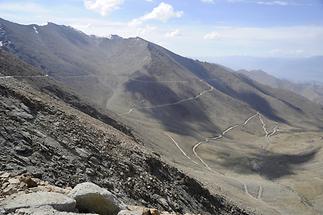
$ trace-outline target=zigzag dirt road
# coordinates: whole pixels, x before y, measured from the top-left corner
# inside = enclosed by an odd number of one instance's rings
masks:
[[[223,175],[223,174],[219,172],[214,170],[198,155],[197,151],[198,147],[204,143],[206,143],[210,141],[208,140],[216,141],[223,138],[226,134],[238,127],[242,127],[247,125],[251,120],[258,116],[265,134],[267,141],[269,141],[269,137],[277,132],[277,129],[274,129],[274,131],[270,133],[268,131],[266,127],[266,125],[263,119],[261,114],[258,111],[257,113],[253,115],[248,118],[241,124],[236,124],[229,127],[220,134],[216,136],[212,137],[205,138],[194,145],[192,149],[194,154],[199,161],[203,164],[205,168],[212,172]],[[210,88],[201,92],[195,96],[194,96],[176,101],[176,102],[157,105],[145,107],[146,106],[137,107],[135,106],[128,111],[124,113],[120,114],[117,115],[122,116],[123,116],[127,115],[131,113],[135,110],[151,109],[160,108],[176,105],[186,102],[190,101],[195,100],[207,93],[213,91],[214,88],[207,83],[206,83]],[[260,185],[257,197],[252,196],[248,191],[248,187],[247,185],[243,183],[244,188],[245,192],[248,196],[252,198],[261,200],[261,198],[263,190],[262,186]],[[193,161],[192,158],[188,156],[185,152],[174,139],[174,138],[167,134],[166,134],[172,141],[184,156],[188,159],[195,164],[197,164],[197,162]]]
[[[246,120],[242,124],[238,124],[231,126],[225,130],[219,135],[214,137],[206,138],[202,141],[201,141],[194,145],[192,150],[194,154],[208,170],[213,171],[214,171],[198,154],[196,150],[197,150],[199,146],[203,143],[207,143],[210,139],[211,140],[215,141],[223,138],[225,134],[229,132],[238,127],[246,126],[252,119],[258,116],[265,134],[265,137],[268,143],[262,148],[267,148],[270,142],[269,138],[278,132],[278,124],[275,126],[272,132],[268,132],[266,123],[264,122],[263,117],[258,111],[257,113],[253,115]],[[243,182],[244,189],[246,194],[251,197],[255,199],[261,200],[262,195],[263,191],[263,188],[260,184],[257,197],[252,196],[248,191],[248,186],[244,183]]]
[[[190,101],[195,100],[207,93],[212,91],[215,89],[211,86],[210,88],[199,93],[198,95],[194,96],[179,100],[175,102],[171,103],[167,103],[158,105],[150,106],[139,106],[132,108],[128,111],[124,113],[119,114],[117,115],[122,116],[127,115],[131,113],[135,110],[152,109],[161,108],[169,106],[177,105],[182,103]]]
[[[174,139],[174,138],[169,135],[170,134],[164,133],[166,135],[170,138],[177,147],[182,153],[183,155],[195,164],[199,165],[198,164],[198,163],[190,158],[179,145]]]

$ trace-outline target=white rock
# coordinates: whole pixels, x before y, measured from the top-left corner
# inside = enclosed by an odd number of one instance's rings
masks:
[[[19,184],[20,182],[20,180],[16,178],[11,178],[7,181],[11,184]]]
[[[140,211],[134,211],[126,210],[122,210],[116,215],[142,215],[142,212]]]
[[[79,213],[67,212],[63,212],[55,210],[53,207],[49,206],[40,206],[42,207],[32,208],[27,208],[19,209],[15,211],[16,214],[31,215],[80,215]],[[96,214],[81,214],[84,215],[98,215]]]
[[[10,173],[6,172],[4,173],[0,176],[0,178],[9,178],[10,177]]]
[[[24,208],[28,208],[44,206],[48,205],[53,207],[55,209],[61,211],[65,211],[69,212],[75,210],[76,201],[73,199],[65,195],[57,193],[51,192],[35,192],[37,193],[23,194],[9,197],[2,202],[0,204],[0,208],[4,208],[7,211],[13,211],[17,209]]]
[[[68,195],[76,200],[76,206],[81,212],[98,213],[102,215],[117,215],[120,210],[127,207],[121,202],[109,191],[89,182],[85,182],[87,183],[78,184]]]

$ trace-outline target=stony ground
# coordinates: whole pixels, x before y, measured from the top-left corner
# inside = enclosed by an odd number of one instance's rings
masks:
[[[91,197],[97,192],[93,187],[98,189],[103,192],[107,193],[107,195],[98,195],[100,197],[109,201],[108,197],[113,195],[108,191],[95,186],[94,184],[89,184],[92,190],[81,184],[74,188],[68,187],[62,188],[52,185],[45,181],[35,178],[28,174],[15,175],[8,172],[0,172],[0,182],[2,185],[0,189],[0,214],[9,214],[11,215],[15,214],[26,215],[42,215],[46,214],[57,215],[76,215],[80,213],[85,214],[80,208],[86,206],[87,211],[96,214],[104,214],[133,215],[176,215],[176,213],[171,213],[153,208],[147,208],[139,206],[125,205],[123,209],[119,209],[113,213],[106,212],[109,208],[105,211],[96,211],[95,205],[91,205],[92,201],[97,201],[97,197],[95,198]],[[75,196],[80,196],[81,192],[83,196],[88,195],[86,200],[88,205],[77,203],[83,203]],[[74,195],[75,205],[71,196]],[[104,205],[100,205],[100,208],[104,208]],[[38,198],[42,196],[42,200]],[[109,207],[113,207],[112,203]],[[57,209],[59,205],[60,210]]]
[[[16,174],[28,173],[53,185],[60,187],[72,187],[83,182],[90,181],[110,190],[119,198],[128,204],[141,205],[176,212],[182,214],[187,212],[209,214],[247,214],[249,213],[231,203],[221,196],[211,194],[196,181],[162,162],[157,155],[146,150],[139,141],[121,131],[74,108],[58,99],[38,91],[21,81],[11,79],[9,80],[0,80],[0,160],[1,164],[0,170]],[[12,192],[8,184],[1,184],[2,192],[10,194]]]

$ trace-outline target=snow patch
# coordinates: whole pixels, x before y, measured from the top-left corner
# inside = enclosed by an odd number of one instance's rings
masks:
[[[39,33],[37,29],[36,26],[33,26],[33,28],[36,34],[40,34]]]
[[[106,38],[111,40],[112,38],[113,40],[113,35],[111,34],[106,37]]]

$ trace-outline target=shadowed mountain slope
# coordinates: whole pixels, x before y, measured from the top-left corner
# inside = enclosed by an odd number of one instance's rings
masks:
[[[207,99],[227,100],[227,103],[216,103],[213,109],[221,110],[228,106],[241,110],[236,114],[243,118],[245,114],[259,111],[269,119],[275,121],[304,127],[304,121],[312,121],[311,125],[319,124],[318,117],[322,112],[319,106],[314,105],[306,100],[293,94],[272,89],[252,81],[244,76],[240,76],[226,68],[219,65],[204,63],[179,56],[163,48],[139,38],[124,39],[117,36],[109,38],[100,38],[93,36],[89,36],[70,27],[50,23],[44,26],[28,25],[29,26],[19,25],[1,19],[1,35],[0,40],[5,44],[3,48],[15,54],[27,62],[44,70],[52,77],[65,83],[81,94],[100,106],[116,111],[129,108],[133,105],[139,106],[138,101],[143,101],[140,106],[151,106],[175,102],[183,98],[192,97],[214,86],[214,90],[206,95]],[[198,128],[216,131],[219,125],[210,118],[213,110],[206,109],[199,105],[188,102],[155,111],[153,110],[144,113],[155,118],[165,125],[172,124],[172,120],[178,122],[179,118],[186,118],[182,123],[183,131],[195,130],[198,123]],[[219,114],[229,121],[235,120],[236,116],[232,117],[228,111]],[[146,80],[144,84],[136,80]],[[178,85],[171,81],[179,81]],[[196,123],[191,125],[190,121]]]
[[[244,70],[240,70],[237,72],[244,74],[250,78],[258,82],[269,86],[275,88],[287,90],[291,91],[303,96],[316,103],[323,105],[323,84],[319,82],[310,82],[296,83],[285,80],[279,79],[264,72],[260,70],[254,70],[250,71]]]

